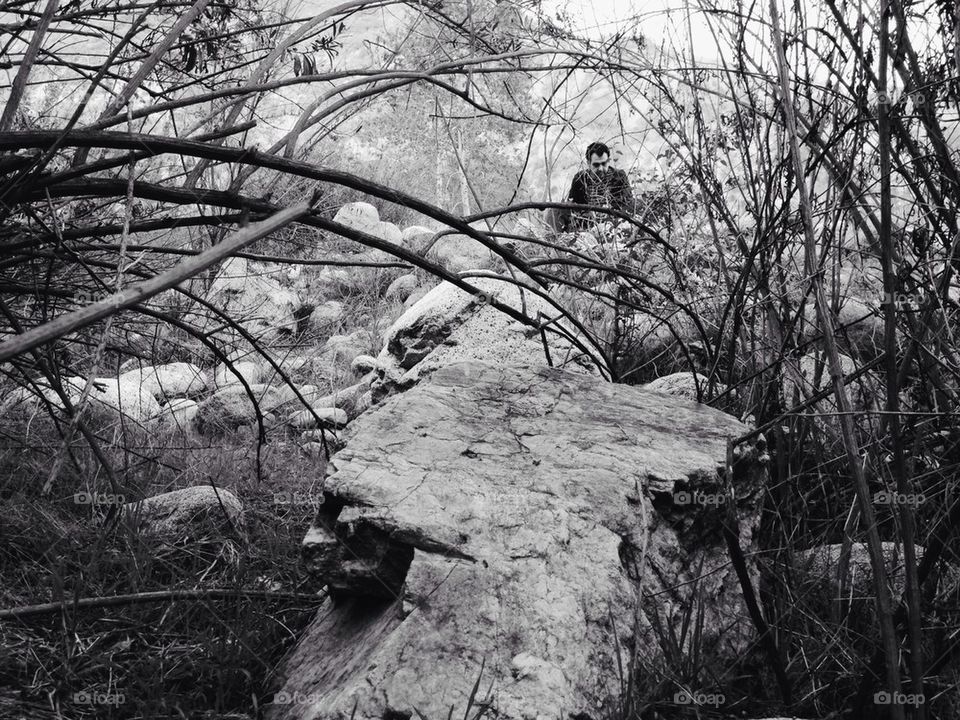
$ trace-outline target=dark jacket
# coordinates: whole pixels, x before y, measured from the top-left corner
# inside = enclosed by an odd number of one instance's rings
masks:
[[[621,211],[630,214],[635,213],[635,203],[626,173],[622,170],[611,168],[600,174],[589,170],[581,170],[574,176],[566,201],[571,203],[595,205]],[[595,219],[579,211],[561,210],[561,230],[571,230],[582,229],[599,220],[608,219],[618,223],[620,221],[613,216],[604,216],[599,213]]]

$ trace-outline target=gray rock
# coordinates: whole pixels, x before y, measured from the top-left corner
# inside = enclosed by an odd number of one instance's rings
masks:
[[[802,401],[822,390],[831,388],[832,384],[828,358],[822,353],[813,353],[804,356],[796,361],[784,363],[783,393],[787,403],[793,403],[797,396]],[[881,397],[871,375],[867,375],[845,386],[854,410],[866,410],[873,409],[877,401]],[[852,374],[857,368],[857,364],[850,356],[839,354],[840,364],[844,375]],[[820,402],[819,406],[827,408],[837,407],[832,393]]]
[[[315,308],[310,317],[310,323],[316,327],[321,328],[326,328],[340,323],[344,319],[345,309],[343,303],[334,300],[330,300],[323,303]]]
[[[498,256],[494,255],[488,248],[478,241],[466,235],[455,234],[443,236],[436,241],[428,255],[432,255],[444,268],[453,273],[460,273],[470,270],[491,269],[496,267]]]
[[[428,243],[436,232],[423,226],[411,226],[403,230],[402,235],[404,245],[410,249],[419,252]]]
[[[215,488],[208,486],[195,486],[157,495],[138,502],[127,503],[123,508],[129,517],[148,533],[160,535],[167,539],[196,538],[214,533],[225,533],[242,530],[244,523],[242,502],[231,492],[222,488]]]
[[[234,257],[225,261],[206,294],[206,299],[233,321],[237,322],[249,333],[258,339],[271,340],[284,332],[295,333],[297,329],[295,310],[302,305],[296,293],[283,287],[278,280],[270,275],[266,268],[249,262],[243,258]],[[224,322],[223,317],[211,315],[206,308],[197,308],[189,313],[185,319],[196,324],[201,328],[210,331],[222,328]],[[237,348],[247,348],[247,342],[241,339],[236,339]]]
[[[333,392],[320,398],[313,403],[313,407],[324,408],[338,408],[343,410],[346,414],[348,422],[354,419],[369,408],[372,404],[371,390],[372,376],[368,375],[362,380],[354,385]]]
[[[199,404],[195,420],[196,426],[201,433],[213,433],[230,429],[256,422],[256,410],[258,407],[262,415],[268,413],[290,401],[290,396],[273,386],[262,384],[253,384],[249,386],[251,395],[241,384],[233,384],[219,389]]]
[[[376,235],[380,220],[378,210],[371,204],[364,202],[350,202],[342,206],[335,215],[334,221],[356,230]]]
[[[175,398],[162,407],[158,420],[159,429],[163,432],[183,434],[189,436],[195,431],[195,420],[198,414],[199,406],[197,402],[191,399],[183,398]]]
[[[395,245],[404,245],[404,240],[402,231],[393,223],[381,221],[375,229],[374,235]]]
[[[403,309],[406,310],[410,308],[428,294],[431,288],[427,287],[416,287],[403,303]]]
[[[111,444],[124,442],[128,433],[152,432],[162,411],[159,401],[139,383],[128,378],[122,381],[117,378],[96,378],[81,411],[88,426],[106,437]],[[59,417],[66,417],[65,406],[60,397],[46,381],[37,378],[35,385],[18,386],[5,393],[0,404],[0,417],[4,422],[4,433],[9,439],[27,443],[32,433],[33,419],[48,418],[51,410]],[[84,377],[75,376],[62,378],[63,390],[74,409],[78,409],[86,381]]]
[[[673,396],[682,397],[692,400],[698,400],[697,385],[699,384],[701,392],[705,393],[708,386],[708,379],[699,373],[681,372],[660,377],[642,386],[644,389],[668,394]],[[716,391],[721,393],[724,388],[717,386]]]
[[[225,364],[218,365],[214,371],[214,379],[216,387],[221,388],[240,383],[239,375],[243,380],[249,384],[257,384],[263,382],[265,374],[264,368],[260,365],[252,361],[238,361],[232,363],[232,369]]]
[[[348,366],[355,357],[363,354],[369,348],[369,333],[364,330],[357,330],[349,334],[340,334],[331,336],[324,345],[322,352],[324,359],[331,363]]]
[[[329,266],[322,269],[315,279],[317,291],[322,297],[339,297],[359,292],[362,288],[363,276],[354,269],[336,266]]]
[[[618,699],[616,647],[631,643],[640,572],[646,599],[641,618],[639,655],[654,663],[660,652],[650,618],[678,632],[681,615],[699,593],[705,613],[702,656],[738,654],[755,640],[722,536],[717,506],[675,503],[680,490],[711,498],[726,486],[717,474],[725,459],[726,440],[746,430],[737,420],[702,405],[555,369],[494,366],[462,361],[435,371],[427,380],[357,419],[345,449],[332,457],[324,487],[325,501],[303,543],[306,565],[333,595],[285,663],[283,693],[309,700],[272,707],[267,717],[370,720],[394,716],[445,717],[452,705],[462,711],[484,660],[481,697],[491,685],[499,720],[607,715]],[[765,477],[761,462],[747,452],[736,469],[740,543],[749,559],[758,516],[756,501]]]
[[[293,412],[288,419],[288,425],[295,428],[313,428],[320,427],[336,429],[344,427],[348,424],[348,417],[346,412],[339,408],[317,406],[311,410],[305,409]]]
[[[120,382],[131,382],[138,383],[148,392],[158,399],[201,394],[207,390],[209,385],[209,379],[199,367],[190,363],[180,362],[154,366],[131,369],[119,376]]]
[[[403,313],[385,333],[385,346],[378,357],[378,381],[373,384],[374,402],[388,394],[412,385],[422,376],[448,363],[464,360],[480,360],[508,366],[538,365],[546,363],[546,355],[539,332],[514,320],[489,303],[494,300],[536,319],[540,317],[554,318],[557,313],[553,307],[528,290],[522,294],[515,285],[495,278],[472,278],[470,282],[483,292],[481,296],[472,295],[447,282],[441,283]],[[555,366],[586,372],[591,365],[581,352],[565,339],[548,332],[550,356]]]
[[[120,422],[121,418],[125,418],[141,425],[146,425],[157,418],[160,413],[160,404],[147,387],[142,386],[137,380],[129,378],[96,378],[87,399],[89,406],[88,412],[100,422],[111,424]],[[72,403],[76,406],[80,401],[85,382],[82,378],[65,381],[65,388]]]
[[[358,377],[364,377],[373,371],[377,366],[377,359],[372,356],[364,354],[356,356],[351,363],[351,371]]]
[[[417,275],[411,274],[402,275],[393,281],[386,290],[385,297],[388,300],[403,302],[414,292],[418,285]]]

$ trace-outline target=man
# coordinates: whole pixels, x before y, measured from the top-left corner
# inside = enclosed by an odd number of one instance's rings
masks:
[[[609,208],[632,214],[636,209],[630,186],[625,171],[610,166],[610,150],[604,143],[594,142],[587,147],[586,156],[588,167],[578,172],[573,179],[566,202],[593,205]],[[561,209],[558,213],[558,230],[562,232],[575,231],[589,228],[597,222],[608,220],[616,224],[620,222],[618,218],[600,213],[589,213]]]

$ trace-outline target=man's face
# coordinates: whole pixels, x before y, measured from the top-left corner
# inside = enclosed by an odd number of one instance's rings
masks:
[[[610,169],[609,162],[609,154],[607,153],[600,155],[592,153],[589,160],[590,165],[590,169],[593,173],[600,174],[606,173]]]

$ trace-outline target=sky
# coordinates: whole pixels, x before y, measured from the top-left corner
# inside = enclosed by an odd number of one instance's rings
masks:
[[[638,18],[640,32],[647,37],[649,45],[659,46],[662,41],[675,41],[686,36],[686,15],[690,12],[690,30],[698,58],[704,60],[716,59],[718,52],[715,41],[695,2],[684,0],[600,0],[593,2],[586,0],[543,0],[543,7],[550,15],[563,10],[574,19],[574,24],[585,34],[597,37],[614,30],[630,18]]]

